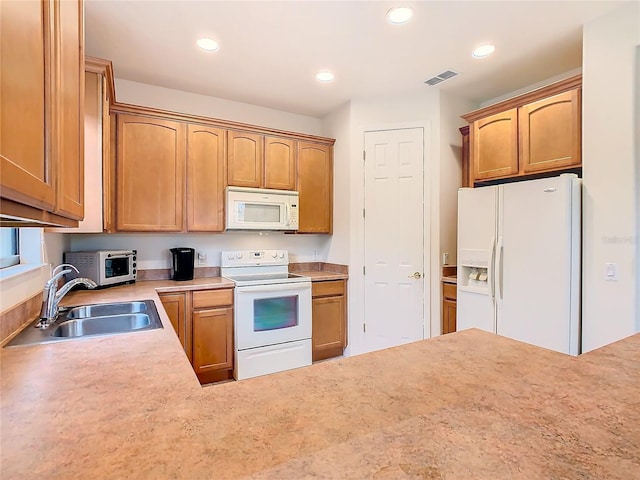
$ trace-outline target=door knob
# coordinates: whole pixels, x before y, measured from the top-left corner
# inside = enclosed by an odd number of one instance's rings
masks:
[[[416,272],[411,275],[408,276],[408,278],[420,279],[422,276],[420,272]]]

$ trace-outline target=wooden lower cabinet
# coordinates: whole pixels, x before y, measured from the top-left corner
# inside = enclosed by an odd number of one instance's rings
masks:
[[[347,343],[347,321],[346,280],[333,280],[331,281],[320,281],[312,283],[312,359],[315,361],[342,355]]]
[[[210,383],[233,378],[234,357],[233,338],[233,289],[216,289],[189,292],[165,293],[159,295],[165,309],[201,384]]]
[[[193,326],[193,356],[192,365],[199,379],[209,379],[214,382],[219,371],[232,372],[233,368],[233,307],[225,307],[195,311],[192,316]]]
[[[456,331],[456,298],[457,288],[455,284],[443,283],[442,320],[442,334],[452,333]]]
[[[188,337],[186,329],[188,321],[187,312],[187,300],[188,292],[183,293],[169,294],[163,294],[159,295],[164,308],[168,316],[189,359],[191,362],[191,349],[187,342]]]

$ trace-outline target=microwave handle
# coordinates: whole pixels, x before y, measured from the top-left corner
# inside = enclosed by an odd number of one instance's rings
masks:
[[[135,254],[132,250],[132,252],[121,253],[115,254],[109,254],[108,253],[107,258],[123,258],[130,257],[135,255]]]
[[[285,219],[286,221],[285,226],[289,226],[290,224],[290,219],[289,206],[289,202],[285,203]]]

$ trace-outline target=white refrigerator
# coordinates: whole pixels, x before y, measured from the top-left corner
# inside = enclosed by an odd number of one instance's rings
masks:
[[[460,188],[458,195],[458,242],[457,329],[477,328],[545,348],[573,355],[580,354],[580,274],[581,218],[581,181],[575,174],[564,174],[557,177],[475,188]]]

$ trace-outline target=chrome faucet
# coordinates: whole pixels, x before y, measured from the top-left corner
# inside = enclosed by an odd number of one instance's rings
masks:
[[[73,271],[79,273],[77,268],[70,264],[61,264],[53,269],[52,276],[45,284],[43,295],[43,303],[40,315],[40,320],[36,325],[37,328],[45,329],[49,327],[55,320],[58,314],[59,303],[64,296],[75,286],[82,284],[91,289],[96,288],[97,284],[91,279],[80,277],[72,279],[66,283],[58,290],[58,281],[64,275]]]

